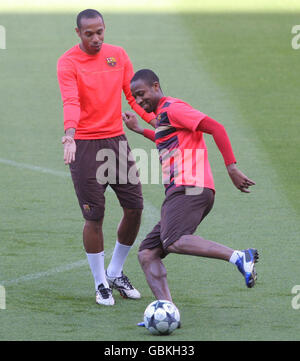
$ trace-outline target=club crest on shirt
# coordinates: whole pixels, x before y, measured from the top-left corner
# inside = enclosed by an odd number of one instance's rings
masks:
[[[117,63],[116,59],[113,57],[110,57],[106,58],[106,60],[108,65],[114,67]]]
[[[87,204],[83,204],[83,210],[86,212],[90,212],[90,206]]]

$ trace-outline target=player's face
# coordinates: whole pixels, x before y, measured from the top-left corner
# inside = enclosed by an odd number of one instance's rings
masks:
[[[100,16],[95,18],[81,18],[81,27],[76,29],[76,31],[81,40],[81,48],[87,53],[91,55],[97,54],[101,49],[102,45],[104,41],[105,26]]]
[[[150,86],[142,80],[140,78],[139,80],[132,82],[130,86],[131,88],[131,92],[133,96],[136,100],[137,104],[141,106],[147,113],[155,112],[156,109],[160,99],[161,99],[162,95],[162,93],[158,82],[154,82],[152,86]]]

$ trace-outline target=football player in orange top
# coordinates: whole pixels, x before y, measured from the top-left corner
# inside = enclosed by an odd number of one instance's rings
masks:
[[[235,187],[245,193],[249,193],[249,188],[256,184],[237,168],[236,161],[229,138],[224,126],[180,99],[164,96],[157,76],[152,70],[142,69],[135,74],[131,81],[131,91],[138,104],[149,113],[155,112],[157,121],[150,124],[155,126],[155,130],[141,128],[134,113],[128,112],[123,113],[123,119],[129,129],[154,141],[159,152],[165,183],[165,198],[161,208],[161,219],[152,230],[140,244],[138,257],[148,283],[156,299],[173,301],[167,280],[167,273],[162,260],[170,253],[184,254],[224,260],[234,264],[244,277],[246,285],[250,289],[254,286],[257,277],[255,265],[258,259],[258,251],[254,248],[243,250],[234,250],[222,244],[211,241],[194,234],[198,226],[209,213],[213,206],[215,193],[213,178],[207,155],[207,150],[202,133],[211,134],[222,155],[229,175]]]
[[[106,28],[102,14],[92,9],[87,9],[78,14],[76,31],[80,39],[80,43],[74,46],[63,54],[59,59],[57,65],[57,75],[63,103],[63,110],[65,135],[62,139],[64,150],[64,162],[69,165],[75,189],[85,222],[83,230],[83,242],[91,270],[94,278],[97,304],[114,305],[112,289],[116,288],[124,298],[140,298],[140,294],[132,285],[127,277],[123,272],[123,265],[139,231],[143,202],[141,184],[134,184],[118,180],[129,174],[118,174],[119,154],[121,149],[129,154],[130,150],[123,128],[121,104],[121,96],[123,91],[130,107],[148,123],[155,117],[154,113],[148,113],[137,104],[131,93],[130,86],[130,81],[134,73],[132,64],[127,54],[123,48],[105,43],[104,38]],[[108,184],[114,190],[123,209],[123,216],[118,227],[114,251],[106,272],[104,266],[104,245],[102,228],[105,206],[105,200],[104,193]],[[103,181],[96,176],[97,170],[103,162],[97,156],[102,149],[107,149],[116,154],[116,180],[111,182]],[[127,158],[128,166],[124,169],[129,169],[136,164]]]

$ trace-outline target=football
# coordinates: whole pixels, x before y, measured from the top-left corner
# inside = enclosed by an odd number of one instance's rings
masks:
[[[144,315],[144,320],[145,326],[151,334],[158,335],[167,335],[172,333],[179,326],[180,322],[180,314],[176,306],[172,302],[165,300],[156,300],[149,304],[145,310]]]

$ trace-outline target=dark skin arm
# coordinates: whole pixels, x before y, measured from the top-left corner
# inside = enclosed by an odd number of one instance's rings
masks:
[[[250,179],[238,169],[235,163],[232,163],[226,167],[229,175],[232,181],[236,188],[245,193],[250,193],[249,189],[247,189],[251,186],[255,185],[254,181]]]
[[[128,112],[128,111],[122,114],[122,116],[123,120],[127,127],[129,129],[139,134],[143,135],[144,128],[140,127],[136,115],[131,112]],[[154,121],[153,119],[150,123]]]

